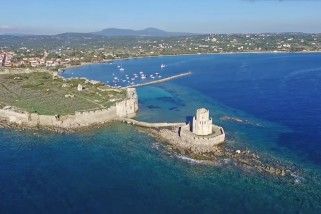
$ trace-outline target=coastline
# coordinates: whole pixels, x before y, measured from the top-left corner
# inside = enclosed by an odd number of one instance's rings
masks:
[[[166,133],[171,132],[176,133],[170,128],[161,128],[155,127],[153,128],[145,128],[145,133],[153,136],[158,142],[162,142],[166,145],[170,145],[167,148],[172,151],[184,156],[190,157],[194,159],[216,164],[216,162],[220,164],[226,160],[231,164],[235,165],[243,169],[244,171],[248,171],[262,173],[266,173],[278,177],[285,177],[288,181],[293,170],[291,168],[280,163],[271,161],[271,164],[263,162],[258,155],[248,149],[244,150],[229,148],[229,145],[220,145],[203,151],[193,149],[188,145],[184,147],[182,142],[178,142],[177,138],[173,140],[169,134],[166,138]],[[93,117],[94,113],[87,112],[89,114],[82,118],[84,123],[80,126],[78,122],[74,123],[70,123],[76,126],[66,126],[63,121],[62,123],[51,115],[50,122],[55,125],[43,125],[38,122],[36,123],[32,122],[32,127],[23,122],[13,123],[9,121],[0,121],[0,128],[10,128],[19,131],[32,130],[47,130],[60,133],[70,133],[88,131],[105,126],[108,124],[112,124],[119,121],[121,117],[114,117],[102,121],[101,114],[98,118],[98,122],[94,122],[88,123],[88,119]],[[39,122],[39,119],[35,120]],[[135,127],[138,127],[135,123]],[[103,113],[105,116],[106,112]],[[64,124],[60,126],[59,124]],[[48,121],[47,117],[46,121]]]
[[[138,100],[137,93],[135,88],[119,89],[116,91],[104,84],[102,85],[97,82],[83,80],[79,81],[69,80],[62,78],[62,80],[55,74],[51,72],[45,73],[26,72],[25,70],[19,70],[19,76],[5,73],[1,75],[1,85],[3,92],[3,102],[1,102],[0,117],[0,127],[19,129],[41,129],[52,130],[58,132],[70,132],[79,128],[95,126],[103,124],[119,118],[130,118],[135,117],[138,107]],[[14,91],[22,91],[18,97]],[[35,94],[39,95],[37,99],[33,99]]]
[[[11,128],[20,130],[37,129],[51,130],[57,132],[74,132],[75,130],[99,126],[112,121],[118,120],[121,118],[131,118],[135,117],[138,110],[137,98],[134,94],[132,97],[129,96],[125,99],[108,108],[104,108],[95,110],[75,111],[74,114],[62,115],[44,115],[36,113],[31,113],[27,111],[22,111],[16,108],[11,106],[7,106],[0,110],[0,128]],[[127,89],[127,94],[131,93],[135,94],[137,92],[132,89]]]
[[[202,164],[225,167],[235,166],[239,168],[244,172],[264,174],[275,177],[275,178],[284,180],[286,182],[292,182],[293,174],[297,174],[297,170],[296,167],[290,164],[279,161],[274,157],[269,155],[264,157],[261,153],[259,154],[246,148],[242,148],[240,145],[231,143],[227,140],[213,146],[213,144],[208,144],[204,142],[198,142],[194,140],[190,141],[183,137],[182,134],[179,134],[182,127],[186,126],[186,123],[150,123],[138,121],[131,119],[120,119],[119,121],[133,126],[140,131],[154,138],[158,144],[164,148],[170,155],[175,155],[192,160],[198,163]]]
[[[81,65],[67,66],[69,67],[62,69],[65,70],[70,70],[86,66],[98,64],[102,64],[110,62],[125,60],[138,59],[167,57],[171,57],[188,56],[210,55],[220,55],[239,54],[310,54],[317,53],[321,54],[321,51],[300,51],[294,52],[274,51],[261,51],[263,52],[257,51],[252,51],[250,52],[232,52],[214,53],[210,53],[212,52],[206,53],[200,53],[182,54],[168,55],[150,56],[130,57],[126,58],[122,58],[106,60],[101,62],[94,62],[82,63]]]
[[[119,123],[123,123],[134,127],[145,134],[153,137],[158,144],[165,148],[167,152],[171,155],[175,154],[181,157],[188,158],[202,164],[224,167],[237,167],[245,172],[252,173],[258,173],[264,175],[268,175],[291,183],[292,179],[291,175],[297,171],[295,167],[281,162],[272,157],[262,157],[253,151],[246,148],[238,148],[236,144],[232,144],[228,141],[224,143],[206,150],[196,150],[181,139],[173,137],[176,133],[176,128],[184,123],[167,123],[151,125],[143,123],[142,125],[130,122],[134,120],[123,118],[119,118],[99,123],[95,123],[85,126],[67,128],[47,126],[36,126],[32,127],[8,122],[0,119],[0,128],[16,130],[17,132],[30,131],[35,134],[39,131],[46,131],[55,132],[61,134],[66,134],[90,132],[112,125]]]
[[[19,132],[26,131],[48,131],[63,134],[63,133],[67,134],[90,131],[98,129],[113,123],[117,122],[117,120],[114,120],[106,121],[103,123],[94,123],[86,126],[82,126],[69,128],[65,128],[56,126],[57,127],[51,126],[34,126],[20,125],[15,123],[11,123],[7,121],[0,118],[0,128],[3,129],[9,129],[14,130]]]
[[[142,132],[154,138],[170,155],[174,155],[194,160],[196,163],[227,168],[232,167],[236,167],[247,173],[257,173],[263,175],[268,175],[277,179],[281,179],[286,182],[293,183],[293,174],[297,174],[297,170],[295,166],[287,163],[284,163],[272,156],[262,156],[253,151],[252,151],[247,148],[237,148],[237,146],[228,141],[212,148],[212,149],[205,151],[198,151],[187,145],[183,146],[184,142],[178,142],[182,139],[174,138],[170,139],[164,135],[164,132],[175,134],[175,126],[163,128],[148,127],[134,126]]]
[[[277,54],[299,54],[304,53],[308,54],[315,53],[321,53],[321,52],[317,51],[313,52],[312,51],[306,52],[308,51],[305,51],[301,52],[237,52],[217,53],[210,53],[194,54],[190,54],[170,55],[153,56],[141,57],[131,58],[115,59],[118,60],[139,59],[146,58],[155,58],[171,56],[190,56],[205,55],[209,55],[228,54],[268,54],[272,53]],[[94,64],[98,64],[115,61],[116,60],[109,60],[102,62],[86,63],[81,65],[71,66],[65,69],[72,69],[76,68],[90,65]],[[19,69],[21,70],[25,70],[26,73],[31,72],[40,72],[40,71],[44,72],[53,73],[45,69],[40,68],[36,68],[32,69],[27,68],[25,69]],[[15,68],[4,68],[7,70],[11,70],[15,71]],[[74,130],[73,131],[71,127],[69,131],[68,127],[66,132],[73,132]],[[62,132],[64,131],[62,130],[67,128],[63,128],[60,131],[58,127],[58,132]],[[60,78],[64,79],[68,79],[70,78],[66,78],[59,75]],[[104,84],[112,88],[114,88],[105,83],[102,84]],[[51,129],[45,126],[44,126],[44,129]],[[56,131],[57,126],[52,130]],[[134,86],[129,86],[129,88],[136,87]],[[149,84],[153,84],[152,81],[151,83],[147,83],[147,85]],[[84,78],[83,78],[89,81],[91,80]],[[96,127],[96,124],[92,125]],[[77,128],[75,128],[75,129],[79,129]],[[74,78],[76,77],[71,77]]]

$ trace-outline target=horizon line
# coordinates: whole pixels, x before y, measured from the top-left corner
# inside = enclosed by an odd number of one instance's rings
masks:
[[[249,35],[260,34],[321,34],[321,32],[307,32],[293,31],[273,32],[246,32],[220,33],[200,33],[180,32],[169,32],[168,30],[168,33],[181,33],[192,34],[190,35],[179,35],[165,36],[166,37],[188,36],[212,35],[244,35],[251,34]],[[8,32],[0,33],[0,36],[54,36],[64,34],[89,34],[99,36],[105,36],[103,35],[98,35],[94,33],[96,32],[75,32],[69,31],[71,32],[65,32],[48,34],[44,33],[33,33],[13,32]],[[122,35],[118,36],[109,36],[112,37],[122,37],[126,36],[127,37],[158,37],[156,36],[146,36],[140,35],[142,36],[136,35]],[[165,37],[164,36],[160,36],[163,37]]]

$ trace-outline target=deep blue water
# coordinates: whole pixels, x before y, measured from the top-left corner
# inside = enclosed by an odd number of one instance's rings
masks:
[[[70,70],[64,72],[64,77],[79,76],[111,83],[116,76],[120,79],[142,71],[146,74],[159,73],[163,77],[185,72],[192,71],[193,75],[157,85],[143,87],[138,89],[140,111],[136,119],[147,121],[185,121],[187,117],[194,115],[196,109],[200,107],[209,108],[214,121],[226,129],[228,143],[241,148],[249,148],[260,155],[268,155],[282,162],[297,165],[300,183],[295,182],[295,175],[288,183],[276,178],[245,172],[237,168],[228,168],[202,165],[168,152],[152,138],[133,126],[122,124],[115,124],[90,132],[67,135],[44,132],[17,132],[9,130],[0,130],[0,213],[94,213],[129,212],[138,213],[147,212],[162,213],[166,212],[177,213],[298,213],[321,213],[321,102],[320,98],[321,86],[321,54],[227,54],[225,55],[205,55],[165,57],[116,61],[112,64],[97,64]],[[239,118],[247,122],[243,123],[221,119],[225,116]],[[126,69],[121,73],[116,66],[120,64]],[[161,63],[167,65],[165,69],[160,68]],[[135,78],[135,83],[142,81]]]

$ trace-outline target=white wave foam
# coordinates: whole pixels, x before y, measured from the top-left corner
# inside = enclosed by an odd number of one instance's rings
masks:
[[[198,160],[188,157],[181,155],[175,155],[175,157],[188,163],[192,164],[196,164],[207,165],[215,166],[222,165],[217,163],[216,162],[208,160]]]
[[[302,177],[293,173],[289,174],[294,178],[294,183],[297,184],[301,184],[306,181],[305,180],[303,177]]]
[[[175,155],[175,157],[184,161],[191,163],[195,163],[199,164],[203,162],[202,161],[190,158],[185,156],[179,155]]]

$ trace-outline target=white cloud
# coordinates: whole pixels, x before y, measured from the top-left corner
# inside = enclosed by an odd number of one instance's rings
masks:
[[[0,30],[10,30],[14,29],[14,27],[6,25],[0,25]]]

